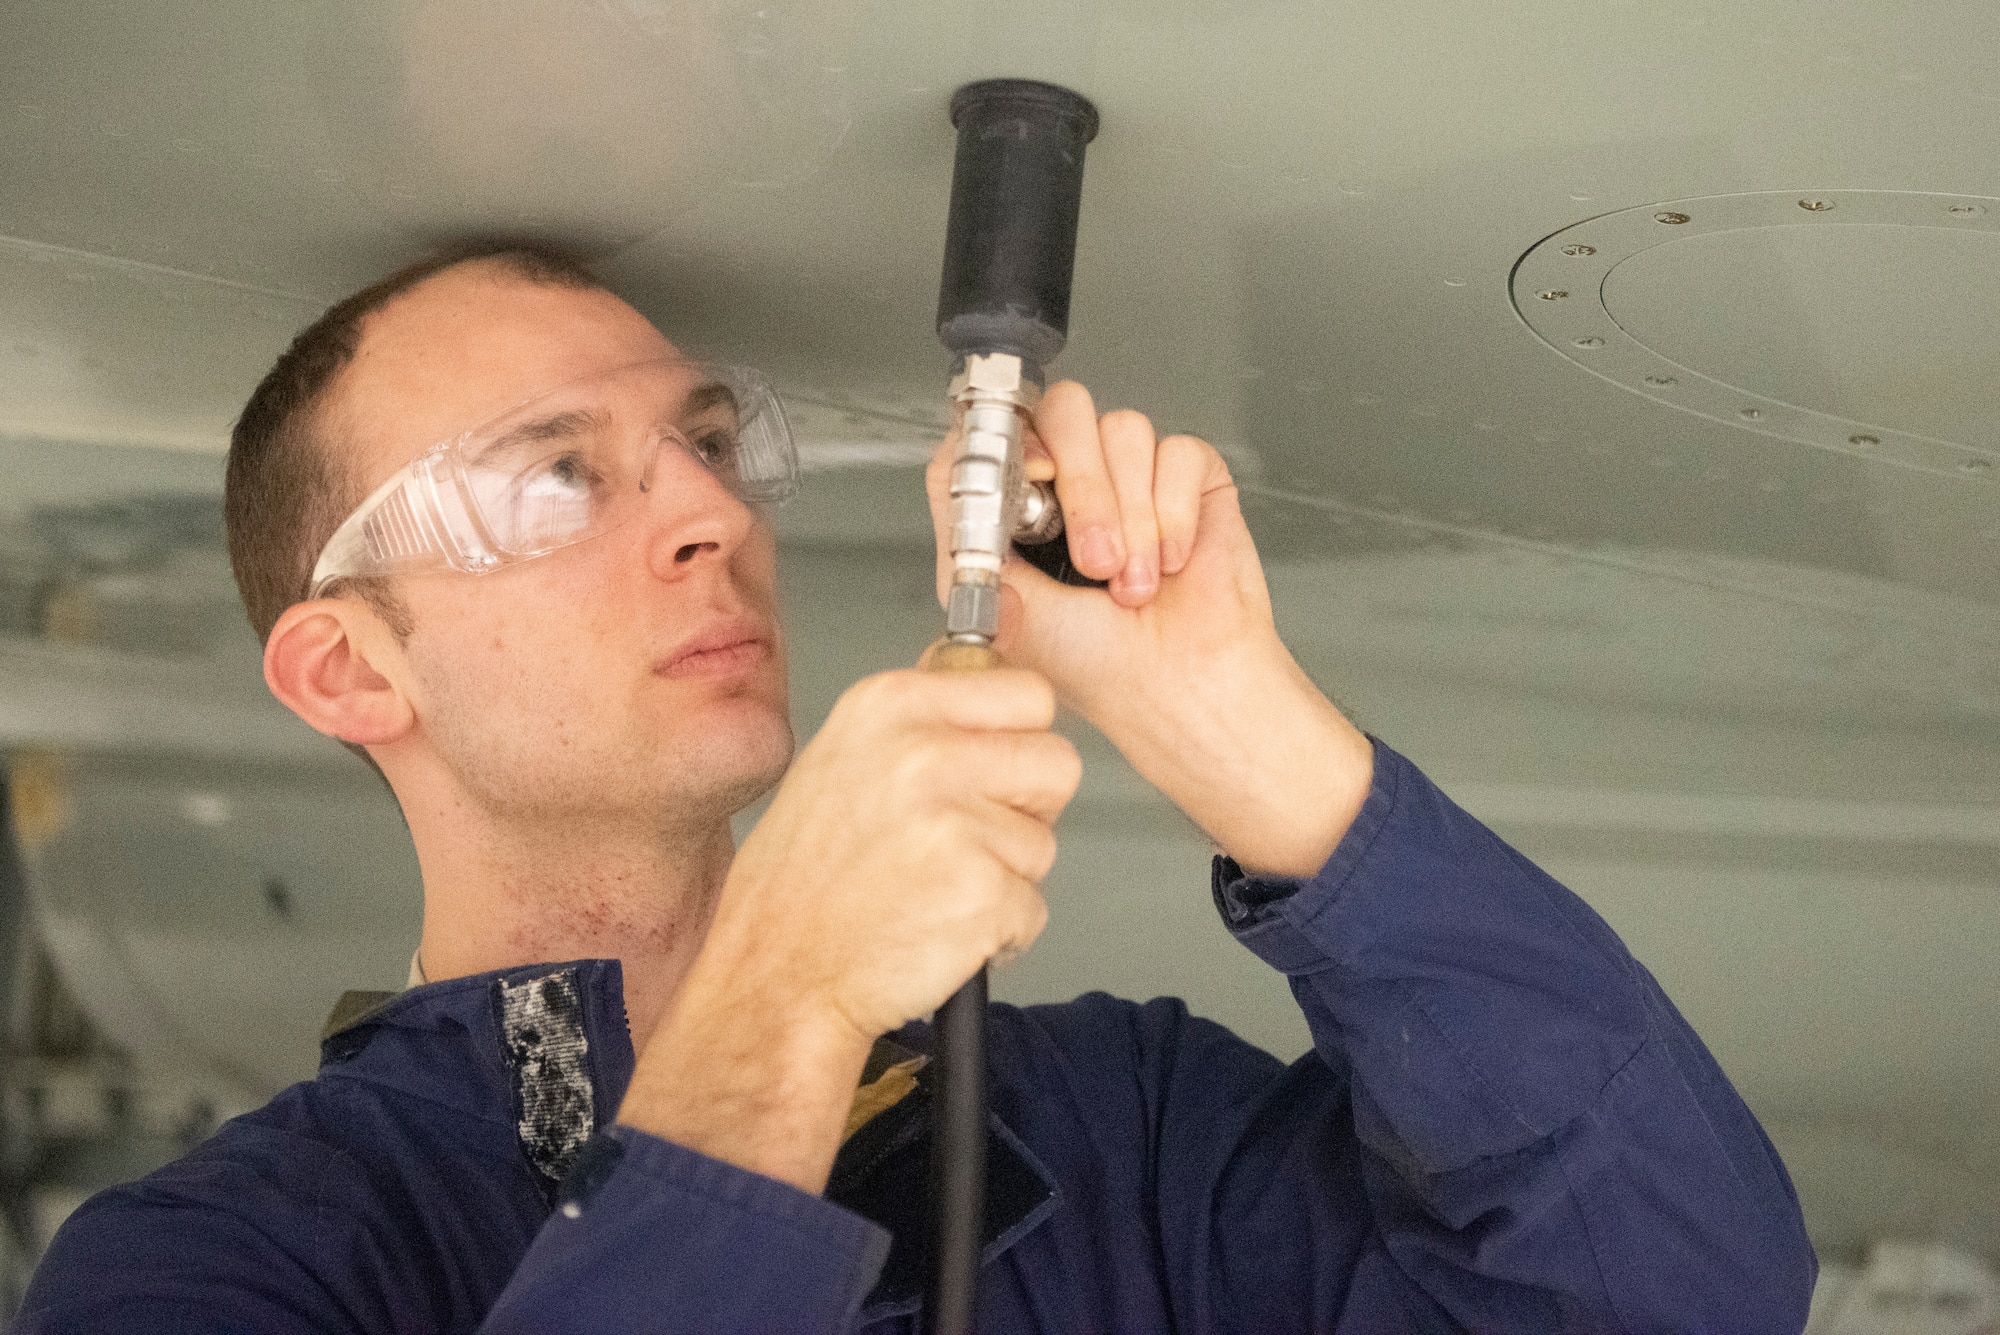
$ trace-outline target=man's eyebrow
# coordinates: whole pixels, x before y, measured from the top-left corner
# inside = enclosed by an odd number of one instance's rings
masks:
[[[720,381],[711,381],[691,391],[681,410],[684,416],[692,416],[718,405],[724,405],[734,409],[739,407],[737,396],[730,386]]]
[[[608,414],[600,410],[571,409],[509,427],[489,441],[479,451],[479,457],[517,447],[572,439],[602,429],[609,424]]]

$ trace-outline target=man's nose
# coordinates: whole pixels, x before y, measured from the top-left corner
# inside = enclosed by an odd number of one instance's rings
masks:
[[[664,580],[679,579],[713,559],[727,560],[745,541],[755,520],[750,509],[710,470],[683,448],[665,447],[654,465],[644,513],[646,557],[653,575]]]

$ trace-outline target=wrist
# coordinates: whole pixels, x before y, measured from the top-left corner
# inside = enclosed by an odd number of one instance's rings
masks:
[[[1198,676],[1170,693],[1147,692],[1139,711],[1124,711],[1131,724],[1104,728],[1142,776],[1169,797],[1245,870],[1271,875],[1310,876],[1323,866],[1360,811],[1372,782],[1373,748],[1367,737],[1340,713],[1272,635],[1269,645],[1243,645],[1239,652],[1204,663]]]

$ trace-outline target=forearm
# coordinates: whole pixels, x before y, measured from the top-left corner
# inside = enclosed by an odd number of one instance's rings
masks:
[[[758,987],[746,966],[719,958],[725,943],[711,942],[641,1055],[617,1121],[817,1195],[824,1188],[872,1041],[846,1022],[803,1003],[796,990],[774,980]]]

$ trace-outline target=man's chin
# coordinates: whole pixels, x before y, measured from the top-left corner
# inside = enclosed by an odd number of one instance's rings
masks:
[[[719,815],[730,816],[772,791],[788,769],[795,745],[789,719],[782,708],[744,700],[721,718],[710,717],[705,737],[685,739],[692,745],[674,748],[681,756],[665,777],[675,790]]]

